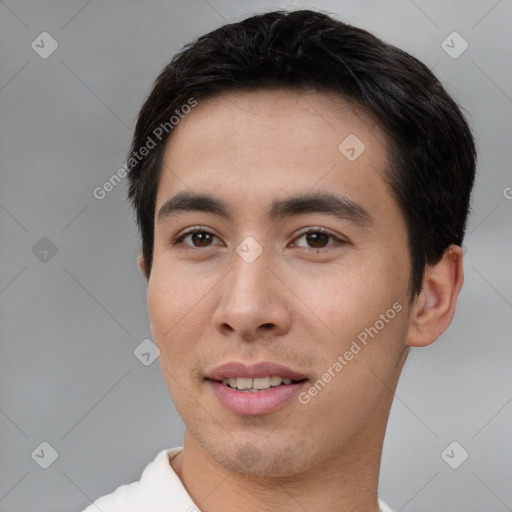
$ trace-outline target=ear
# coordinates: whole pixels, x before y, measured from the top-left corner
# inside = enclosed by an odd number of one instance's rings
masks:
[[[146,270],[144,258],[142,253],[141,252],[138,256],[137,260],[137,264],[140,270],[146,279],[148,279],[148,277],[146,273]]]
[[[432,344],[447,328],[453,319],[457,298],[463,283],[463,252],[461,247],[452,244],[446,251],[441,260],[435,265],[427,268],[423,281],[423,289],[416,299],[412,309],[409,327],[405,344],[416,347],[422,347]]]

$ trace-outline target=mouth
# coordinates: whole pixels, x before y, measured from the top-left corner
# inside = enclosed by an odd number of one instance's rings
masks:
[[[233,377],[227,378],[217,381],[211,379],[207,379],[221,384],[231,389],[241,392],[252,393],[257,392],[261,392],[283,386],[295,385],[307,381],[307,378],[297,380],[286,377],[276,376],[268,376],[264,377],[258,377],[254,378],[242,377]]]
[[[254,364],[247,364],[239,362],[231,362],[219,366],[205,376],[205,381],[210,387],[216,397],[219,404],[229,411],[237,415],[251,416],[268,414],[289,404],[301,391],[309,380],[304,374],[282,365],[271,362],[261,362]]]

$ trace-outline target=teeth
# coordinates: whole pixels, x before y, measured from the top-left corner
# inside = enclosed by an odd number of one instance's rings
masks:
[[[246,378],[231,378],[223,379],[222,383],[238,390],[262,390],[281,385],[281,383],[288,385],[292,383],[292,379],[288,378],[284,378],[277,376],[270,376],[272,377]]]
[[[269,377],[263,377],[261,378],[256,378],[252,379],[253,381],[252,386],[250,386],[254,389],[258,389],[258,390],[270,388],[271,384],[271,378]]]
[[[236,378],[236,387],[241,390],[247,390],[251,388],[252,388],[253,379],[249,378]]]
[[[277,376],[272,376],[270,379],[270,385],[273,386],[277,386],[281,384],[282,380],[282,378]]]

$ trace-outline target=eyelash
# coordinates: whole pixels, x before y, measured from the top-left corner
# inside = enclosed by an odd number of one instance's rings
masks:
[[[201,226],[195,226],[182,233],[179,234],[171,240],[171,245],[174,246],[182,242],[185,237],[191,234],[200,233],[205,233],[216,237],[216,235],[205,228]],[[342,243],[347,243],[347,241],[335,235],[330,231],[324,228],[318,227],[312,227],[308,228],[305,228],[298,233],[296,237],[297,238],[310,233],[322,233],[327,235],[336,241]],[[319,248],[299,247],[307,252],[317,253],[326,251],[329,246],[335,244],[329,244],[324,248]],[[204,248],[191,246],[186,246],[186,250],[207,249],[210,245]]]

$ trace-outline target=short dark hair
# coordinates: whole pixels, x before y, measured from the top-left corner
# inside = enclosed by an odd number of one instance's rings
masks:
[[[310,10],[279,10],[252,16],[239,22],[225,25],[202,36],[185,46],[160,73],[139,114],[131,147],[131,155],[154,137],[155,128],[163,125],[192,98],[199,100],[232,90],[255,90],[269,88],[312,89],[336,92],[371,115],[382,129],[388,140],[389,167],[385,177],[403,213],[407,227],[411,266],[410,297],[420,293],[426,265],[436,264],[451,244],[461,245],[464,237],[476,164],[476,149],[470,129],[460,109],[428,67],[409,54],[381,40],[369,32],[342,22],[324,13]],[[160,128],[158,144],[145,157],[129,165],[129,197],[135,210],[142,239],[142,249],[148,278],[151,271],[153,253],[155,204],[165,146],[170,130],[162,137]]]

